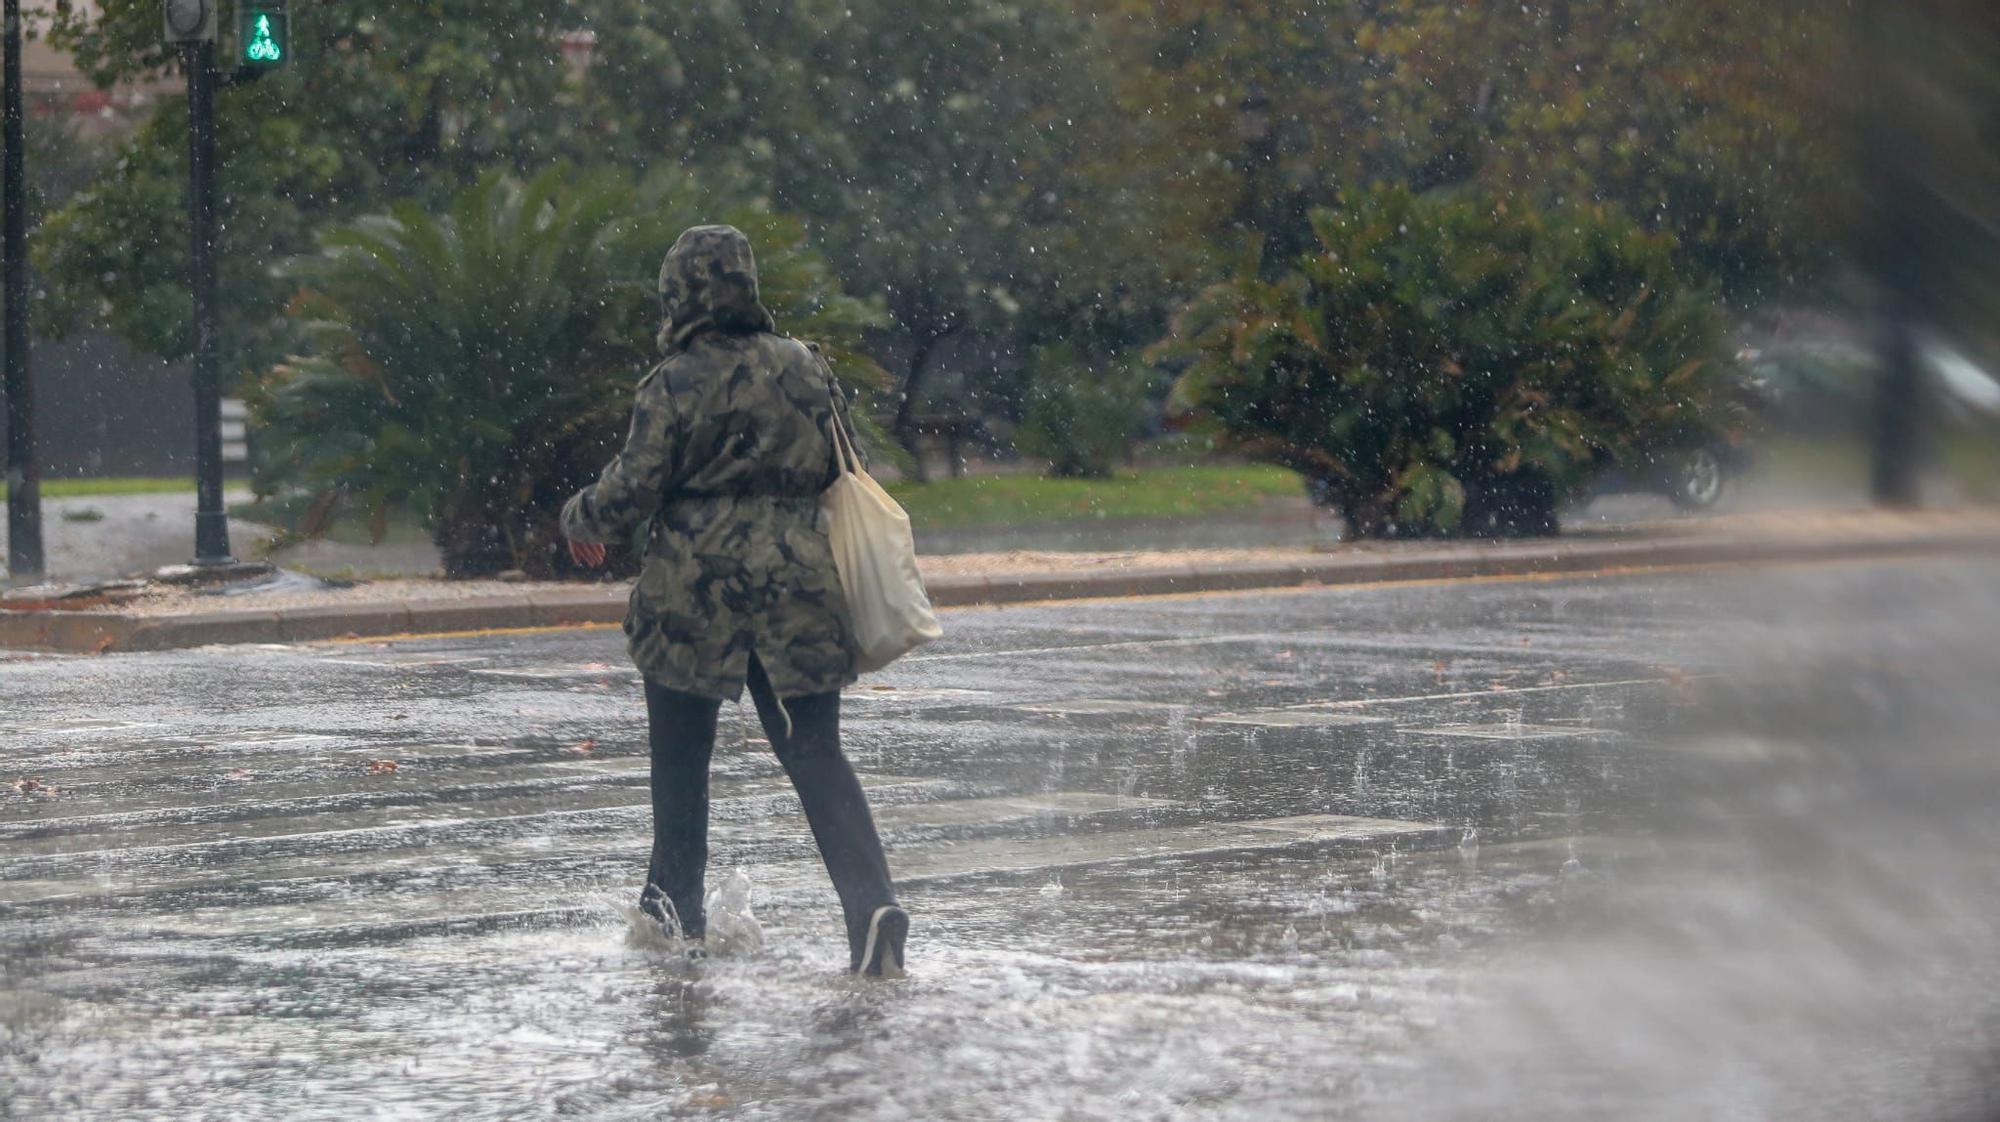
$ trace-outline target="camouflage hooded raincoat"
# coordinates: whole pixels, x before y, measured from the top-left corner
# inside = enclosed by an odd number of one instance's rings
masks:
[[[664,258],[659,283],[665,323],[659,339],[666,358],[639,383],[628,442],[595,483],[575,495],[563,509],[562,527],[572,541],[618,542],[650,517],[646,554],[624,623],[634,661],[648,680],[684,692],[731,700],[741,697],[750,654],[756,653],[780,698],[836,691],[855,680],[855,647],[848,613],[820,513],[820,496],[837,475],[832,425],[845,422],[845,404],[815,355],[804,344],[779,334],[760,299],[755,262],[746,236],[731,226],[701,226],[686,231]]]

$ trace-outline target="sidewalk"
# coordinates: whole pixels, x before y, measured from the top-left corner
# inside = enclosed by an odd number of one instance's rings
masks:
[[[933,600],[940,607],[988,606],[1053,600],[1625,570],[1695,565],[1781,563],[2000,553],[2000,511],[1967,510],[1910,514],[1854,513],[1763,514],[1646,524],[1531,541],[1357,543],[1320,550],[1302,548],[1076,553],[1017,552],[923,557],[921,562]],[[228,594],[152,587],[68,600],[33,599],[20,589],[0,604],[0,648],[96,653],[182,648],[221,643],[280,643],[399,634],[616,623],[623,617],[629,584],[517,583],[482,581],[392,580],[335,589],[238,590]]]

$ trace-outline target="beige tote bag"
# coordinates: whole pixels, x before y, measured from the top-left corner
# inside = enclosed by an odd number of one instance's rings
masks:
[[[942,635],[918,569],[909,515],[863,470],[837,408],[831,414],[841,474],[823,494],[821,503],[839,579],[848,604],[859,651],[858,671],[880,670],[909,651]],[[831,394],[839,391],[822,359],[821,364]]]

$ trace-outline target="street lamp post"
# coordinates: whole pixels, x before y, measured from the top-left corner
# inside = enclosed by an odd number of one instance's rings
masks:
[[[26,279],[26,213],[23,122],[22,33],[19,0],[4,0],[4,127],[0,129],[0,159],[4,159],[4,187],[0,187],[0,240],[0,275],[0,299],[4,299],[4,393],[7,409],[8,566],[13,581],[42,577],[44,564],[32,379],[30,375]]]
[[[182,57],[187,74],[190,118],[190,202],[194,331],[193,382],[196,416],[196,471],[197,477],[196,566],[233,565],[224,503],[216,297],[214,200],[215,194],[214,60],[212,39],[182,43]]]
[[[192,376],[195,404],[197,508],[195,566],[231,566],[226,512],[223,505],[222,453],[214,245],[215,148],[214,95],[216,82],[214,48],[218,28],[217,0],[164,0],[165,38],[179,47],[187,82],[189,112],[191,271],[194,343]]]

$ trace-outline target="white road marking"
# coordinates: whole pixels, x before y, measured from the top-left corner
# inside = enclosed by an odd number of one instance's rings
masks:
[[[1126,649],[1149,649],[1211,645],[1257,641],[1292,641],[1308,630],[1286,634],[1268,633],[1252,633],[1172,639],[1152,639],[1030,648],[1015,648],[943,654],[905,656],[902,663],[918,663],[968,660],[972,659],[1060,654]]]
[[[641,858],[651,844],[642,828],[615,835],[591,835],[586,841],[550,833],[517,833],[485,844],[431,843],[415,836],[406,843],[372,851],[267,857],[250,856],[222,864],[178,863],[113,870],[100,864],[88,874],[65,879],[0,880],[0,902],[13,904],[243,883],[247,871],[255,883],[266,886],[291,880],[322,880],[366,873],[381,877],[405,871],[416,874],[587,852],[598,857],[626,855]],[[1176,806],[1163,800],[1087,792],[1060,791],[1036,794],[958,799],[884,806],[874,812],[878,828],[889,834],[910,830],[1022,825],[1048,819],[1090,819]],[[795,808],[753,818],[720,820],[711,825],[711,842],[727,844],[733,839],[786,839],[808,846],[812,840],[802,817]],[[870,789],[928,781],[873,775],[863,780]],[[821,869],[817,859],[760,866],[759,879],[768,868]],[[94,851],[100,856],[194,848],[154,846],[128,851]],[[891,838],[892,858],[900,866],[905,849]],[[206,929],[210,924],[193,919],[190,929]],[[591,812],[644,810],[636,806]],[[337,837],[341,832],[328,832],[310,837]],[[523,822],[547,816],[514,816]],[[949,852],[965,844],[939,846]],[[742,801],[756,796],[744,794],[733,798]],[[787,793],[772,788],[766,796]],[[223,922],[235,925],[233,914]]]
[[[1493,724],[1457,725],[1401,729],[1404,734],[1503,741],[1522,741],[1556,739],[1599,738],[1611,735],[1608,730],[1535,724],[1498,723]]]
[[[607,665],[594,668],[585,666],[562,666],[558,665],[509,668],[485,668],[472,670],[468,672],[478,676],[546,680],[568,680],[594,678],[621,678],[636,681],[642,678],[634,667],[616,667]]]
[[[446,807],[372,806],[352,810],[312,811],[293,817],[274,817],[158,828],[138,836],[196,835],[198,840],[133,845],[105,844],[118,838],[115,831],[51,836],[18,861],[60,862],[78,858],[131,862],[171,855],[271,846],[308,844],[374,836],[387,843],[396,838],[412,838],[421,846],[424,834],[464,827],[534,826],[592,817],[641,816],[651,814],[651,801],[624,793],[631,788],[606,787],[601,805],[573,806],[520,813],[482,815],[475,812],[491,806],[477,802],[457,802]],[[791,783],[781,777],[744,780],[727,790],[713,791],[712,806],[734,800],[755,800],[792,795]],[[888,775],[861,774],[858,778],[865,789],[932,784],[943,786],[943,781]],[[330,818],[352,824],[330,829],[301,829],[306,818]],[[0,878],[16,862],[0,858]],[[443,816],[422,817],[430,809],[445,809]],[[268,832],[257,832],[265,824],[273,828]],[[81,821],[89,816],[76,816],[68,822]],[[539,797],[530,794],[517,797],[524,800]]]
[[[105,719],[67,719],[12,726],[9,731],[26,734],[52,734],[83,735],[116,732],[161,727],[158,723]]]
[[[1430,823],[1330,815],[1308,815],[1291,817],[1025,839],[998,838],[893,855],[898,883],[984,874],[1046,871],[1319,844],[1413,843],[1458,836],[1458,831]]]
[[[482,656],[455,656],[413,653],[409,654],[389,654],[365,657],[330,656],[318,660],[328,663],[338,665],[401,669],[464,665],[489,662],[489,658]]]
[[[1323,710],[1278,709],[1237,714],[1220,714],[1198,718],[1199,723],[1271,728],[1319,728],[1369,726],[1389,724],[1390,718],[1331,712]]]
[[[1011,706],[1015,711],[1056,716],[1093,715],[1113,715],[1184,710],[1190,707],[1184,704],[1143,700],[1083,698],[1079,699],[1058,700]]]
[[[1671,680],[1663,678],[1635,678],[1618,680],[1581,682],[1523,687],[1510,687],[1406,696],[1361,698],[1299,704],[1285,707],[1289,709],[1341,709],[1400,703],[1455,700],[1574,690],[1650,685],[1671,685]]]
[[[844,701],[897,702],[956,701],[990,697],[992,691],[960,688],[898,687],[884,688],[865,685],[848,688],[842,695]]]

